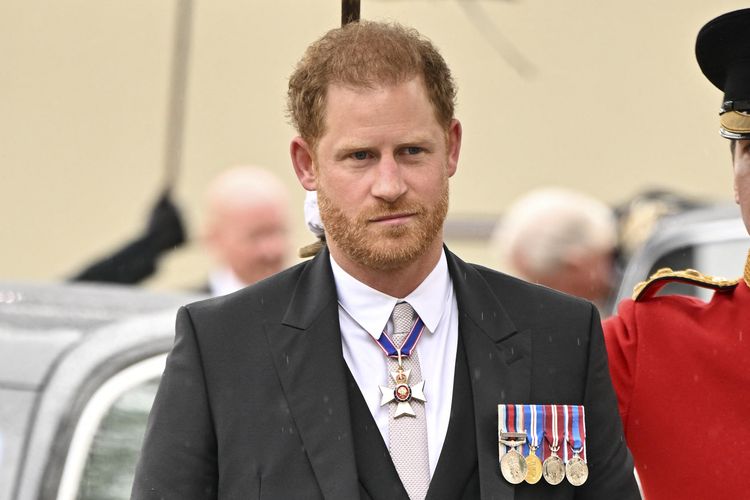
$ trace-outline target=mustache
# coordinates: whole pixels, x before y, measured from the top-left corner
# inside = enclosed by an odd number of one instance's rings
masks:
[[[423,214],[427,211],[422,204],[414,202],[397,201],[393,203],[381,202],[374,207],[370,207],[359,214],[359,219],[365,221],[373,219],[386,218],[406,213],[418,215],[418,216]]]

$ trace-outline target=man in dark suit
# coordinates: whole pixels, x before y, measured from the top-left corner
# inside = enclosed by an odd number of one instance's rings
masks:
[[[292,163],[304,189],[317,191],[327,245],[315,258],[236,293],[186,306],[178,314],[176,339],[152,410],[132,498],[397,499],[639,498],[629,453],[624,444],[598,317],[592,304],[460,260],[442,245],[442,230],[448,204],[448,181],[457,169],[462,132],[454,113],[455,88],[448,68],[432,44],[413,30],[390,24],[361,22],[333,30],[309,47],[289,83],[289,112],[300,135],[291,142]],[[581,486],[545,482],[513,484],[500,473],[498,447],[498,404],[535,404],[584,405],[585,442],[589,479]],[[526,466],[521,459],[505,469],[514,475]]]

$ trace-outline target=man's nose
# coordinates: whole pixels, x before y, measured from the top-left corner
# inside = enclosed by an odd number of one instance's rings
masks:
[[[407,186],[404,180],[402,167],[398,163],[392,155],[383,155],[375,171],[376,178],[372,186],[371,192],[373,196],[388,202],[394,202],[407,191]]]

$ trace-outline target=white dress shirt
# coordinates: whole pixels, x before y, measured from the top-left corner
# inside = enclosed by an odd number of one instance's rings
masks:
[[[240,280],[230,268],[219,268],[210,272],[209,277],[209,288],[211,296],[216,296],[225,295],[236,291],[246,287],[247,285]]]
[[[444,251],[439,261],[427,278],[410,294],[403,298],[392,297],[367,286],[344,271],[331,256],[331,261],[339,302],[339,317],[344,358],[388,447],[388,406],[380,406],[381,394],[379,386],[388,386],[387,359],[376,341],[385,328],[390,336],[393,331],[393,325],[390,319],[395,304],[402,300],[410,304],[425,324],[427,330],[422,335],[416,348],[418,354],[424,386],[430,472],[432,478],[446,436],[450,415],[458,337],[458,310],[451,279],[448,270],[446,257]]]

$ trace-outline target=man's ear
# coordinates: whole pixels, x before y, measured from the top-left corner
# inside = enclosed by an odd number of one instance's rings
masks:
[[[448,148],[448,156],[447,160],[448,176],[450,177],[454,175],[456,171],[460,154],[462,135],[462,127],[460,123],[457,119],[453,119],[449,127],[447,144]]]
[[[314,157],[312,149],[305,140],[300,137],[296,137],[291,141],[290,148],[290,153],[295,172],[303,188],[309,191],[313,191],[317,189],[317,179],[314,166]]]

